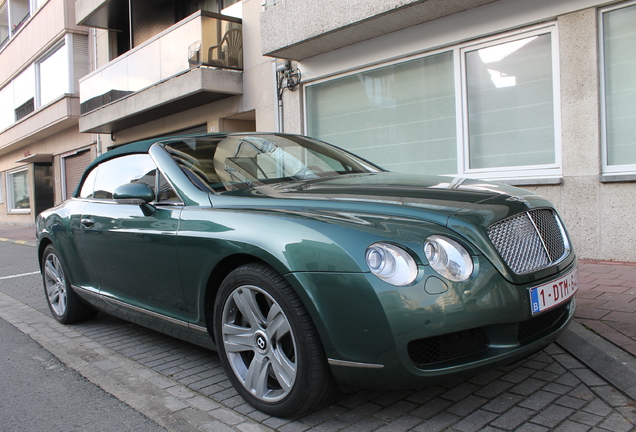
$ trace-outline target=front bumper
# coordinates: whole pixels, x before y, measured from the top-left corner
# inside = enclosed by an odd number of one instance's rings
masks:
[[[549,312],[531,317],[529,289],[546,281],[521,286],[508,283],[485,258],[477,259],[475,276],[463,283],[443,282],[429,266],[422,266],[416,284],[406,287],[392,286],[367,273],[295,273],[287,275],[308,308],[320,333],[334,376],[341,384],[356,387],[407,388],[420,387],[445,379],[455,379],[497,366],[511,363],[542,349],[554,341],[572,319],[575,307],[574,298]],[[571,265],[545,281],[557,278],[576,268],[576,259]]]

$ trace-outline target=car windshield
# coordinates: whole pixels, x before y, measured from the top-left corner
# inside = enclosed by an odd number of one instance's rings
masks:
[[[179,164],[192,181],[201,188],[216,191],[233,190],[265,184],[322,178],[348,174],[378,172],[382,169],[364,160],[336,147],[306,137],[274,135],[232,135],[224,137],[194,137],[165,143],[164,147]]]

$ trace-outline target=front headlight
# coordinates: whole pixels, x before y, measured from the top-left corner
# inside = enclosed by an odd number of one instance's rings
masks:
[[[436,272],[447,279],[456,282],[461,282],[467,280],[471,275],[473,271],[473,263],[471,257],[464,247],[455,241],[449,238],[437,235],[432,235],[426,239],[424,246],[424,252],[429,263]]]
[[[397,286],[403,286],[411,284],[416,278],[418,271],[416,262],[408,252],[396,246],[386,243],[375,243],[367,248],[366,255],[366,261],[372,273],[384,281]]]

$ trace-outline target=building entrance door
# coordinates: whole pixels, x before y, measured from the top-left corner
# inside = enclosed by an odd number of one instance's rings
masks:
[[[34,163],[33,166],[34,190],[34,204],[35,215],[36,219],[38,214],[54,205],[54,199],[53,176],[52,163]]]

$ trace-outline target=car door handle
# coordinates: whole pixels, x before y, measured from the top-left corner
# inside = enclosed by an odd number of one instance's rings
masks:
[[[87,228],[91,228],[95,223],[96,222],[92,219],[81,219],[81,223],[83,227]]]

